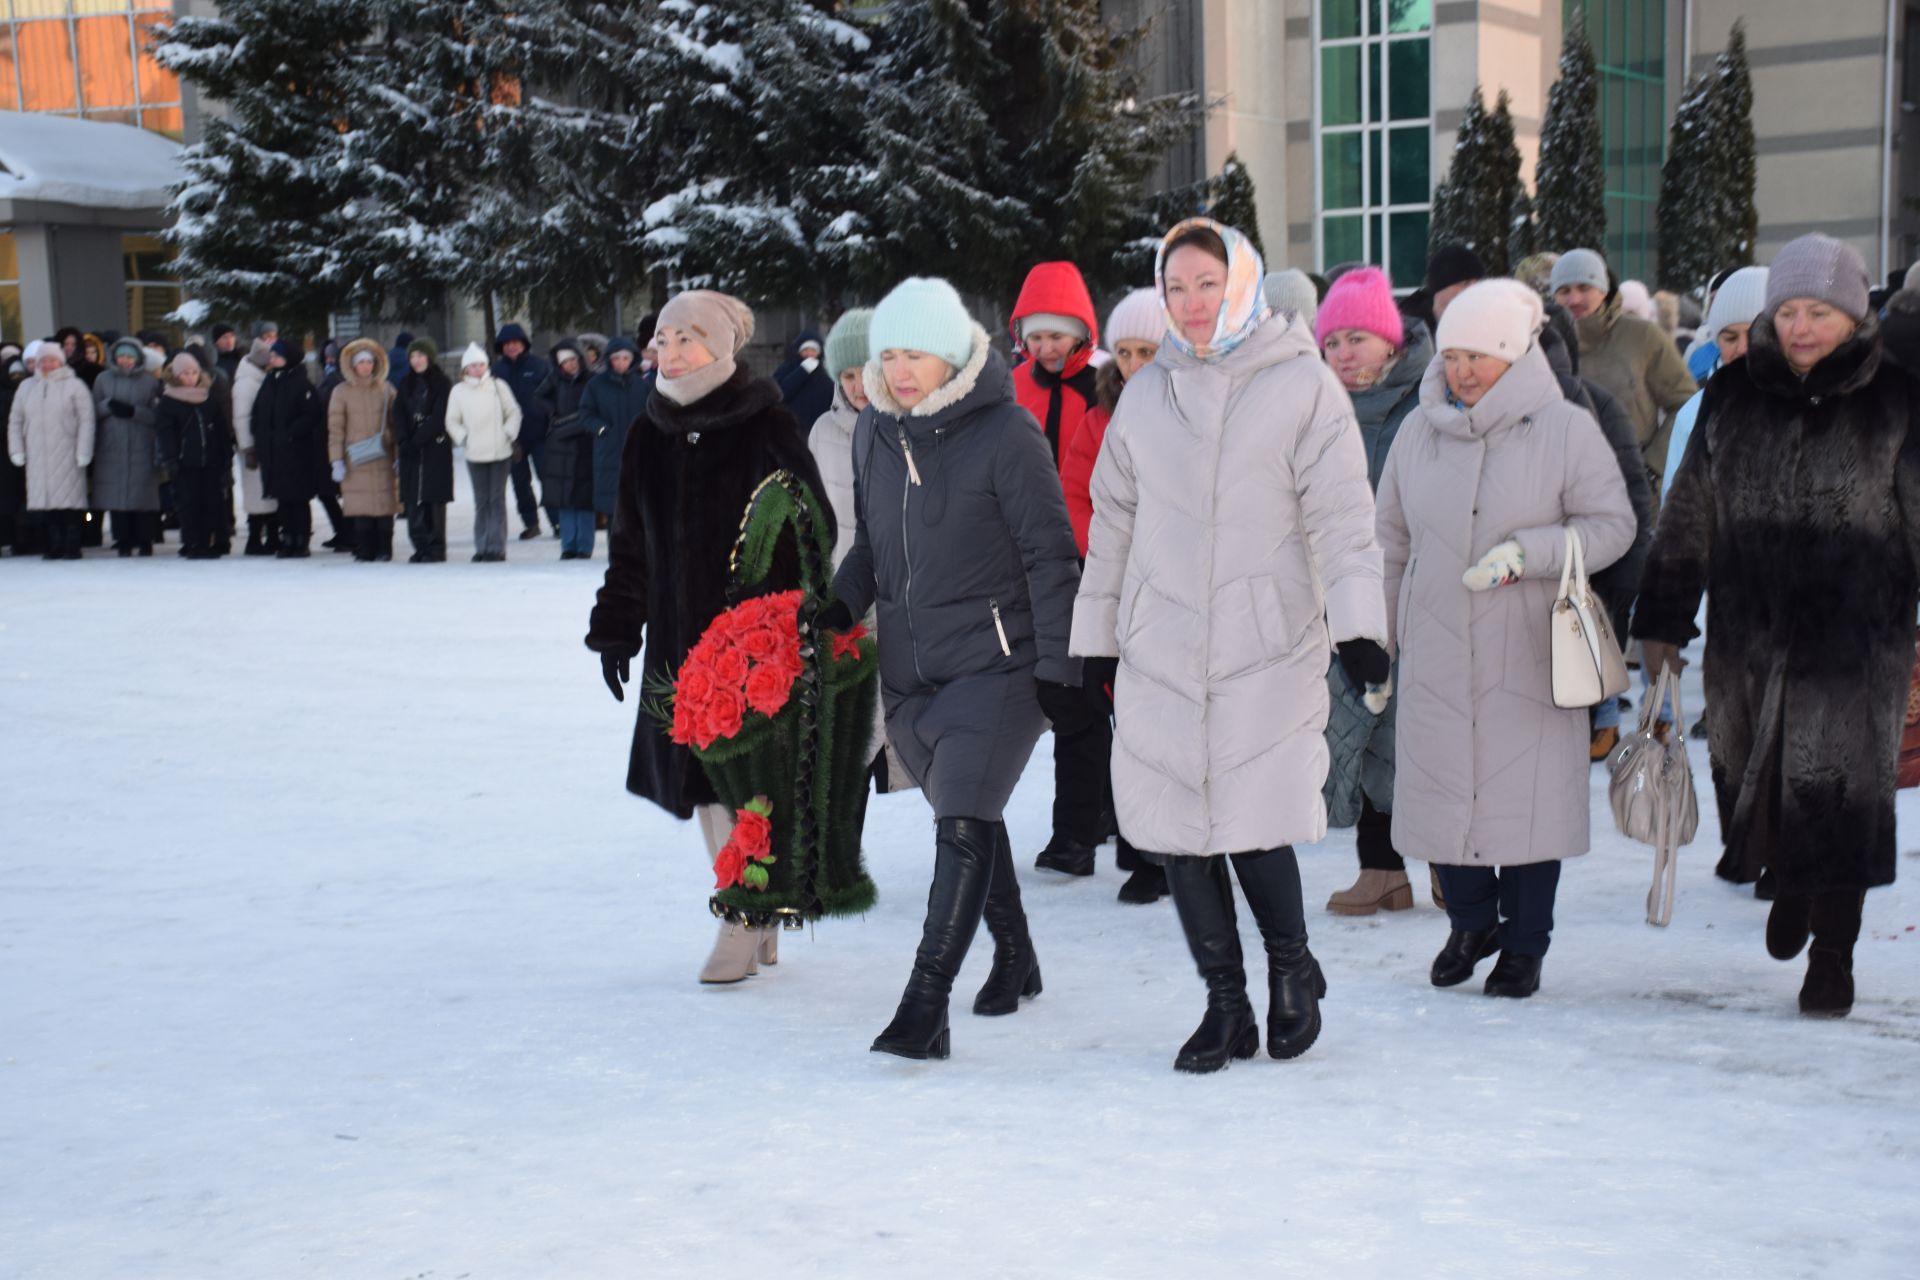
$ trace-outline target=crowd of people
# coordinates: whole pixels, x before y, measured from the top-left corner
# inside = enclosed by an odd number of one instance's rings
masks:
[[[1204,1073],[1256,1054],[1263,1038],[1235,922],[1235,880],[1267,953],[1266,1051],[1292,1059],[1320,1036],[1327,977],[1311,951],[1295,846],[1355,827],[1358,877],[1325,904],[1342,917],[1412,908],[1411,856],[1450,925],[1428,973],[1435,987],[1462,985],[1491,957],[1485,994],[1522,1000],[1540,990],[1563,861],[1589,849],[1591,771],[1617,747],[1623,698],[1568,710],[1555,701],[1548,614],[1577,549],[1619,634],[1638,645],[1643,686],[1682,665],[1709,596],[1705,720],[1723,848],[1717,874],[1770,902],[1764,943],[1782,961],[1809,955],[1798,1004],[1807,1015],[1847,1014],[1866,890],[1894,880],[1896,771],[1920,607],[1920,271],[1877,293],[1857,252],[1817,233],[1710,281],[1692,331],[1589,247],[1533,257],[1498,279],[1461,245],[1435,252],[1422,288],[1402,298],[1375,266],[1270,273],[1239,230],[1197,217],[1165,233],[1151,280],[1100,317],[1073,263],[1038,263],[1013,301],[1008,355],[946,281],[916,277],[793,344],[773,378],[742,361],[756,318],[740,300],[702,289],[675,295],[635,341],[579,335],[538,358],[518,325],[463,353],[452,381],[425,339],[324,347],[318,387],[270,324],[170,353],[151,340],[63,334],[28,346],[8,387],[9,459],[47,556],[78,556],[81,512],[107,510],[121,555],[150,555],[166,486],[187,557],[226,551],[236,455],[251,553],[306,555],[315,498],[362,559],[390,558],[393,515],[405,511],[417,561],[444,559],[454,447],[463,447],[475,496],[475,560],[504,559],[509,488],[528,539],[546,507],[566,558],[592,555],[596,527],[609,528],[609,559],[586,638],[616,699],[634,677],[659,688],[729,601],[729,559],[750,497],[776,471],[813,488],[833,518],[835,579],[820,625],[876,635],[882,694],[869,769],[875,790],[919,789],[935,812],[932,878],[921,942],[899,1005],[873,1049],[919,1059],[950,1054],[950,990],[982,920],[994,952],[974,1013],[1011,1015],[1043,988],[1003,811],[1043,732],[1053,731],[1053,828],[1035,867],[1083,878],[1112,839],[1130,905],[1170,897],[1206,992],[1205,1014],[1174,1065]],[[733,821],[699,763],[643,710],[632,737],[628,789],[697,826],[714,857]],[[737,983],[778,959],[776,931],[728,915],[699,977]],[[798,586],[795,566],[775,567],[768,590]]]

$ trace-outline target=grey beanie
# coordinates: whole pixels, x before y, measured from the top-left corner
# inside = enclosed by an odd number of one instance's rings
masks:
[[[1290,268],[1281,271],[1269,273],[1263,279],[1263,296],[1269,308],[1277,314],[1284,312],[1297,315],[1309,330],[1314,329],[1319,302],[1319,293],[1312,281],[1305,273],[1297,269]]]
[[[1572,285],[1587,285],[1606,293],[1612,287],[1605,258],[1593,249],[1577,248],[1562,255],[1554,265],[1550,279],[1550,290],[1556,293],[1560,288]]]
[[[1904,280],[1904,289],[1920,291],[1920,262],[1917,262],[1907,270]]]
[[[279,326],[277,322],[269,319],[257,321],[253,327],[253,336],[258,339],[268,333],[279,334]]]
[[[1769,272],[1765,309],[1770,314],[1792,298],[1813,298],[1836,308],[1856,321],[1864,320],[1870,309],[1869,297],[1871,288],[1863,259],[1853,247],[1820,233],[1810,233],[1787,244],[1774,259]]]

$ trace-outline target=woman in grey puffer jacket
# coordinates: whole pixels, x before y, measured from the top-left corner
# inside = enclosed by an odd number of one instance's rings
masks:
[[[161,383],[145,366],[145,355],[138,341],[123,337],[112,344],[107,367],[96,377],[92,392],[98,419],[91,496],[94,507],[111,513],[114,547],[122,557],[151,554],[158,532],[160,505],[155,406],[161,392]]]
[[[858,533],[834,580],[835,601],[821,625],[843,630],[876,605],[887,738],[936,811],[935,867],[922,941],[897,1014],[872,1049],[912,1058],[948,1056],[948,994],[984,912],[997,945],[993,967],[974,1012],[1006,1014],[1042,988],[1016,882],[1003,809],[1048,721],[1085,723],[1095,714],[1067,645],[1079,569],[1077,551],[1053,460],[1037,422],[1016,403],[1009,369],[946,281],[913,278],[896,287],[873,312],[864,381],[871,404],[859,417],[851,445]]]

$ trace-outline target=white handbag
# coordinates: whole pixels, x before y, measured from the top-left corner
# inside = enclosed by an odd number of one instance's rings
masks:
[[[1552,695],[1555,706],[1568,709],[1589,708],[1609,698],[1618,697],[1630,687],[1630,679],[1620,645],[1614,635],[1605,607],[1594,596],[1586,573],[1581,542],[1573,530],[1568,527],[1559,589],[1551,614]]]
[[[1671,920],[1677,873],[1677,849],[1693,840],[1698,828],[1698,806],[1687,749],[1678,675],[1664,669],[1643,704],[1638,727],[1625,735],[1608,761],[1610,803],[1619,833],[1655,848],[1654,878],[1647,902],[1647,922],[1664,928]],[[1671,697],[1674,722],[1663,742],[1655,730],[1660,707]]]

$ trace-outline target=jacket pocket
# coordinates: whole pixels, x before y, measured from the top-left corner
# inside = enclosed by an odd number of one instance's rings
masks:
[[[1270,658],[1282,657],[1293,649],[1293,633],[1277,581],[1270,575],[1260,575],[1246,580],[1251,599],[1251,610],[1261,635],[1265,655]]]

